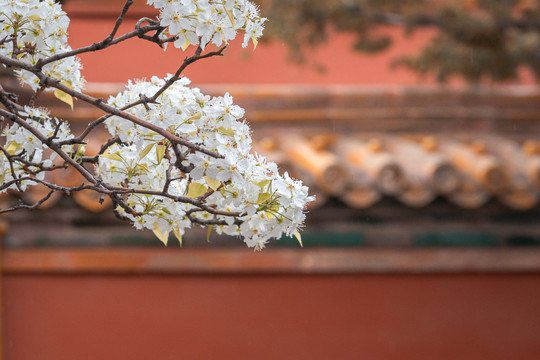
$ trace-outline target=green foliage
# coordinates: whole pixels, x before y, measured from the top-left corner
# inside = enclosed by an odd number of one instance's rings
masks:
[[[439,29],[438,34],[415,56],[396,59],[394,64],[407,67],[421,74],[435,75],[441,82],[455,76],[462,77],[471,83],[483,80],[501,81],[517,79],[519,67],[529,68],[536,77],[540,78],[540,0],[314,0],[259,0],[265,16],[272,19],[266,31],[266,39],[278,38],[289,46],[291,59],[301,62],[306,60],[306,50],[328,41],[331,32],[344,32],[355,34],[354,49],[366,53],[373,53],[387,50],[392,44],[392,39],[387,35],[381,35],[380,27],[390,25],[401,26],[409,35],[417,29],[429,27]]]

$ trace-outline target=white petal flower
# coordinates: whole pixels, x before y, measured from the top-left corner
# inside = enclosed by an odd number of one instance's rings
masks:
[[[0,19],[5,26],[0,27],[0,39],[8,38],[16,27],[19,40],[15,50],[10,41],[8,46],[0,46],[0,54],[11,57],[16,50],[18,60],[34,65],[40,59],[71,50],[67,42],[67,30],[69,23],[69,18],[59,5],[52,1],[27,0],[23,1],[10,0],[2,4],[2,11],[0,15]],[[74,89],[80,90],[84,85],[84,80],[80,73],[82,67],[77,57],[69,57],[43,66],[44,73],[66,84]],[[16,73],[21,82],[30,86],[35,92],[39,87],[39,80],[34,76],[23,70],[18,70]]]
[[[180,48],[184,48],[189,45],[200,45],[204,49],[209,42],[217,46],[227,43],[235,38],[237,34],[237,29],[245,32],[243,47],[251,40],[255,43],[262,34],[263,24],[267,19],[260,17],[258,9],[255,5],[245,0],[226,0],[222,2],[211,2],[207,0],[182,0],[178,1],[166,0],[148,0],[147,4],[151,5],[160,10],[160,25],[167,27],[168,35],[178,37],[173,46]]]
[[[240,121],[245,110],[233,104],[232,98],[228,93],[223,97],[210,98],[200,93],[199,89],[191,89],[185,86],[189,81],[185,79],[184,83],[176,82],[160,95],[159,104],[153,104],[147,110],[142,104],[128,110],[134,115],[159,126],[166,126],[189,142],[199,144],[205,148],[219,153],[223,158],[214,158],[205,154],[184,149],[185,153],[182,165],[191,171],[182,174],[177,168],[172,176],[177,179],[170,184],[170,191],[179,196],[185,196],[190,193],[189,189],[202,186],[202,191],[215,190],[207,199],[215,208],[244,215],[237,218],[241,223],[239,228],[232,216],[219,216],[215,218],[228,224],[218,228],[220,232],[244,236],[247,245],[261,250],[269,239],[292,233],[301,225],[305,217],[303,210],[308,201],[307,188],[298,181],[291,179],[287,174],[279,175],[276,163],[268,162],[263,156],[250,154],[251,146],[250,130],[246,122]],[[161,159],[160,164],[155,151],[150,151],[141,159],[139,154],[146,148],[163,144],[164,140],[160,135],[152,134],[145,128],[138,126],[123,126],[123,120],[114,116],[105,121],[110,133],[128,139],[128,145],[114,145],[109,149],[113,156],[100,158],[98,169],[103,179],[121,186],[128,184],[132,187],[161,191],[165,181],[164,174],[177,156],[169,150],[171,160]],[[130,217],[137,226],[153,229],[157,219],[176,225],[181,232],[191,223],[187,220],[178,221],[178,210],[182,214],[195,207],[190,204],[175,203],[158,196],[130,197],[130,201],[147,212],[143,217]],[[110,104],[121,107],[139,98],[140,94],[150,96],[167,80],[152,78],[150,82],[129,83],[126,91],[109,100]],[[192,215],[207,220],[214,215],[199,211]],[[137,146],[134,140],[139,138],[147,139]]]

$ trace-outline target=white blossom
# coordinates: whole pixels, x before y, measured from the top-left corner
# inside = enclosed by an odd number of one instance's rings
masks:
[[[192,170],[184,174],[177,169],[171,175],[171,187],[178,190],[176,194],[183,196],[198,196],[212,188],[213,192],[207,199],[207,203],[212,203],[215,208],[238,214],[239,225],[235,225],[235,217],[226,215],[214,215],[204,211],[197,211],[191,214],[198,219],[222,220],[227,224],[216,228],[217,232],[241,235],[249,247],[261,250],[271,238],[294,234],[305,220],[304,206],[314,199],[308,195],[307,187],[289,177],[287,173],[281,176],[275,163],[269,162],[262,156],[250,154],[251,140],[249,127],[243,119],[244,110],[234,104],[230,94],[220,97],[210,98],[202,94],[200,90],[186,87],[189,82],[186,78],[183,82],[176,82],[160,95],[157,104],[139,105],[127,110],[130,114],[160,126],[192,143],[200,145],[223,156],[219,158],[184,148],[186,154],[181,165]],[[165,171],[177,157],[166,139],[139,125],[122,126],[127,121],[114,116],[105,121],[111,135],[117,135],[126,140],[129,145],[114,145],[99,160],[98,172],[104,180],[117,186],[162,191]],[[182,214],[198,208],[191,204],[178,205],[171,199],[161,195],[149,196],[129,196],[133,208],[143,210],[144,216],[125,215],[132,218],[136,227],[169,231],[175,228],[183,231],[190,224]],[[129,82],[125,91],[109,99],[109,103],[121,108],[143,95],[149,97],[169,80],[154,78],[149,82]],[[166,146],[167,156],[158,159],[157,146]],[[192,188],[202,188],[203,192],[189,195]],[[135,139],[144,139],[137,147]]]
[[[110,134],[119,138],[121,143],[114,143],[99,155],[95,169],[96,182],[108,189],[122,188],[121,205],[116,210],[132,221],[136,229],[151,229],[165,242],[170,231],[180,236],[194,223],[213,224],[216,232],[242,237],[247,246],[259,250],[265,247],[269,240],[284,235],[292,236],[302,225],[305,218],[304,208],[313,198],[309,196],[307,187],[285,174],[279,174],[277,165],[252,152],[250,128],[244,118],[245,110],[233,103],[233,97],[227,93],[222,97],[208,97],[198,89],[189,87],[189,79],[181,78],[168,87],[152,102],[131,106],[143,97],[152,98],[172,78],[169,74],[164,80],[154,76],[148,81],[129,81],[126,90],[107,100],[109,105],[118,108],[126,108],[125,112],[149,124],[146,128],[120,116],[110,116],[104,123]],[[159,34],[161,40],[173,37],[175,47],[185,48],[190,45],[200,45],[203,49],[210,43],[220,46],[234,39],[239,32],[244,32],[243,47],[251,40],[256,45],[266,19],[260,17],[257,6],[245,0],[147,0],[149,4],[160,10],[159,22],[166,30]],[[44,109],[27,106],[16,114],[21,121],[6,124],[0,139],[4,151],[0,152],[0,179],[3,185],[25,175],[43,179],[45,168],[55,163],[56,154],[46,147],[51,141],[62,142],[61,149],[75,161],[79,161],[84,153],[84,146],[69,145],[73,139],[67,123],[51,117]],[[13,39],[0,43],[0,53],[34,66],[42,59],[71,51],[67,33],[69,18],[53,0],[11,0],[3,2],[0,14],[0,39]],[[44,74],[77,91],[81,91],[84,81],[81,72],[82,66],[78,58],[70,56],[45,64],[42,69]],[[20,80],[36,91],[41,85],[38,76],[20,68],[16,73]],[[187,142],[180,145],[147,128],[154,126]],[[23,190],[36,182],[29,179],[5,187]],[[8,157],[18,157],[27,162],[9,161]]]
[[[178,38],[174,43],[175,47],[184,49],[190,45],[199,45],[204,49],[210,42],[219,47],[234,39],[238,31],[244,31],[243,47],[247,46],[250,39],[256,45],[258,39],[262,34],[266,18],[260,17],[258,9],[253,3],[245,0],[185,0],[177,1],[155,0],[147,0],[147,4],[151,5],[160,10],[160,24],[168,29],[168,35]]]
[[[58,54],[70,51],[71,47],[67,44],[67,30],[69,23],[69,18],[62,9],[60,5],[51,0],[46,1],[34,0],[12,0],[3,2],[0,14],[0,39],[14,39],[16,46],[13,45],[13,41],[6,41],[0,45],[0,54],[8,56],[14,56],[21,61],[33,65],[39,60]],[[81,75],[82,66],[77,57],[69,57],[44,65],[43,72],[47,75],[76,90],[81,90],[84,85],[84,79]],[[30,86],[35,92],[40,86],[38,77],[24,70],[17,70],[16,73],[21,81]]]

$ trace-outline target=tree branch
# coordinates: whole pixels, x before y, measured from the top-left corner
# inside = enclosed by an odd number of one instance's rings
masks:
[[[98,43],[94,43],[90,45],[69,51],[57,54],[43,59],[39,59],[35,67],[40,71],[42,67],[49,63],[57,61],[66,58],[78,55],[89,52],[93,52],[107,48],[111,46],[127,40],[131,38],[138,37],[142,33],[146,33],[158,30],[162,27],[158,24],[144,26],[138,30],[134,30],[119,37],[111,41],[108,37]]]
[[[98,99],[70,88],[59,81],[42,73],[40,67],[30,65],[18,60],[12,59],[0,54],[0,62],[8,66],[17,67],[31,72],[38,77],[42,84],[56,88],[74,97],[97,107],[106,112],[123,118],[143,127],[153,131],[164,137],[172,143],[176,143],[182,145],[199,152],[206,154],[215,158],[223,158],[220,154],[206,149],[198,145],[192,143],[175,135],[160,127],[138,118],[117,108],[104,103],[102,99]]]

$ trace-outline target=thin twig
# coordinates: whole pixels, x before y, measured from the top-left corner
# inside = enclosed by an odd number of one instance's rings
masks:
[[[85,168],[79,164],[75,161],[69,156],[57,145],[52,141],[50,141],[38,131],[25,121],[18,117],[18,116],[3,109],[0,109],[0,114],[16,123],[30,132],[40,140],[44,144],[45,144],[59,155],[62,159],[68,163],[84,176],[86,179],[92,183],[96,183],[96,180],[90,172]]]
[[[177,70],[173,76],[167,80],[167,82],[150,97],[141,96],[140,99],[132,103],[126,105],[119,110],[125,111],[138,105],[142,104],[146,107],[148,103],[155,103],[160,95],[173,84],[181,78],[181,74],[187,66],[199,60],[215,56],[221,56],[226,47],[224,46],[218,50],[201,55],[202,48],[198,47],[194,54],[190,57],[185,59],[182,64]],[[98,125],[102,123],[114,114],[108,113],[90,123],[77,139],[77,141],[81,141]]]
[[[112,41],[121,24],[122,23],[125,16],[130,7],[133,3],[133,0],[127,0],[124,5],[120,15],[119,16],[116,21],[112,31],[106,39],[106,40],[109,39],[109,41]]]
[[[78,55],[89,52],[93,52],[107,48],[111,46],[132,38],[137,37],[142,33],[146,33],[158,30],[162,27],[158,24],[144,26],[138,30],[134,30],[119,37],[113,40],[109,40],[107,38],[97,43],[92,44],[87,46],[54,55],[43,59],[39,59],[35,67],[40,70],[45,65],[49,63],[54,62],[66,58]]]
[[[2,151],[8,160],[10,168],[11,173],[13,178],[16,179],[17,179],[17,175],[13,166],[13,161],[11,157],[11,154],[2,146],[0,146],[0,151]],[[19,182],[16,182],[17,190],[18,188],[19,192],[22,192],[22,190]]]
[[[21,203],[13,207],[7,209],[1,210],[0,209],[0,214],[2,214],[10,212],[17,210],[22,209],[34,210],[42,204],[49,199],[54,192],[54,190],[51,190],[47,195],[32,205],[28,205]]]

